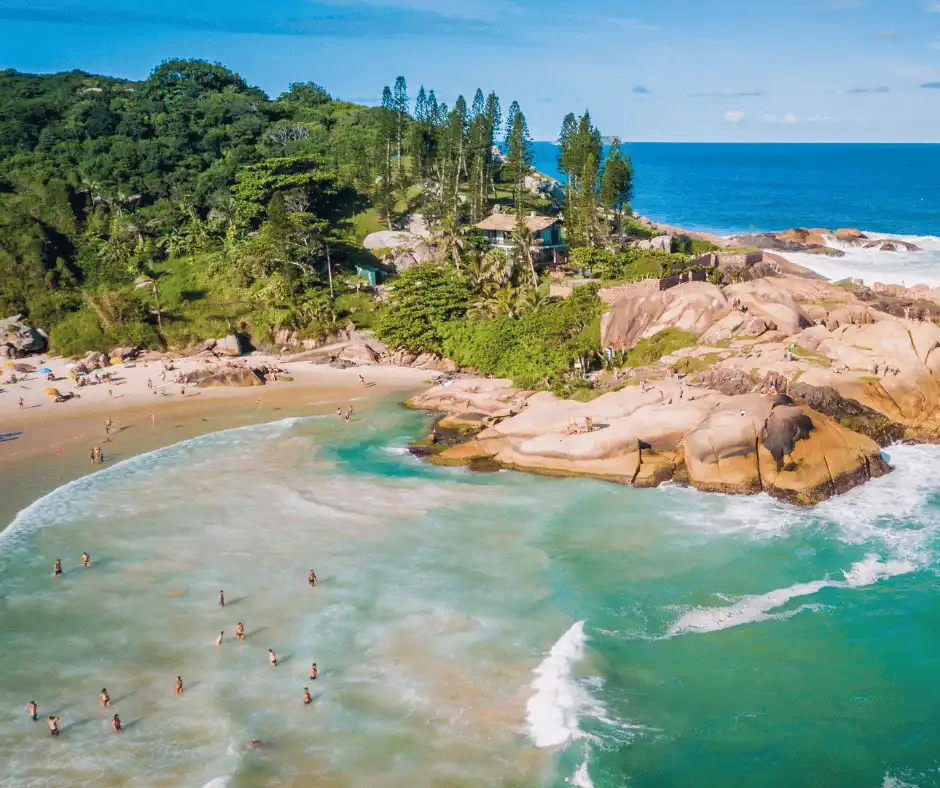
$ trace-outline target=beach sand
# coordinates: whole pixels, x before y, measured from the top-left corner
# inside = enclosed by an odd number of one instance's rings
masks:
[[[296,416],[317,415],[354,405],[354,419],[370,408],[370,403],[400,392],[402,399],[436,377],[437,373],[400,367],[370,366],[343,369],[256,353],[246,358],[253,367],[271,363],[286,370],[294,381],[272,381],[263,386],[199,388],[188,386],[184,396],[179,384],[160,381],[161,362],[114,365],[115,383],[89,385],[77,390],[66,376],[68,359],[39,356],[16,361],[40,368],[47,367],[60,379],[51,384],[43,375],[31,373],[13,385],[9,381],[13,367],[2,367],[0,380],[0,531],[12,519],[16,512],[40,496],[73,479],[114,462],[204,433]],[[206,365],[200,358],[176,358],[171,363],[185,374]],[[62,392],[77,391],[82,397],[59,403],[43,391],[52,385]],[[105,463],[92,466],[89,453],[95,444],[101,447]],[[109,442],[104,423],[109,417],[114,423]],[[148,390],[147,379],[153,380],[156,394]]]

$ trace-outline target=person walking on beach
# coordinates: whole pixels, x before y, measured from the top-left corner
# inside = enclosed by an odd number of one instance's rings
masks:
[[[83,552],[81,558],[84,567],[88,569],[91,565],[91,561],[90,556],[87,552]]]
[[[311,587],[315,587],[318,581],[318,579],[312,568],[308,573],[308,583]]]
[[[118,714],[114,714],[112,721],[112,732],[120,732],[123,730],[122,725],[120,718]]]
[[[101,708],[105,708],[110,707],[111,703],[110,697],[106,688],[103,688],[99,696],[99,699]]]
[[[151,394],[155,393],[154,389],[154,385],[152,379],[148,377],[147,382],[147,386],[149,392],[150,390]]]
[[[278,663],[277,662],[277,658],[275,653],[272,649],[268,649],[268,657],[269,663],[272,667],[276,667]]]
[[[358,378],[361,385],[365,385],[366,381],[363,375],[359,373]]]
[[[226,606],[225,605],[224,596],[224,591],[220,590],[218,600],[218,604],[222,607]]]
[[[224,631],[221,631],[220,634],[216,640],[215,643],[216,646],[220,646],[222,644],[224,636]]]
[[[25,708],[32,721],[38,721],[38,706],[34,701],[30,701],[26,704]]]
[[[311,666],[308,673],[311,680],[317,680],[318,670],[317,665],[314,661]]]
[[[180,695],[184,693],[184,689],[182,677],[178,676],[174,684],[174,691],[176,695]]]
[[[309,688],[305,687],[304,690],[303,701],[306,706],[312,703],[312,698],[309,691]]]
[[[104,422],[106,431],[106,435],[110,435],[114,422],[109,416]]]
[[[56,715],[51,715],[48,722],[50,734],[52,736],[59,736],[60,732],[59,724],[60,720],[60,717]]]
[[[244,628],[242,622],[238,622],[238,623],[235,629],[236,640],[244,641],[245,637]]]
[[[21,411],[25,409],[24,401],[22,397],[21,396],[18,400],[19,409],[21,410]],[[14,375],[11,379],[14,383],[15,381],[15,376]]]
[[[61,559],[56,559],[53,566],[53,576],[58,576],[63,575],[63,570],[62,566]]]

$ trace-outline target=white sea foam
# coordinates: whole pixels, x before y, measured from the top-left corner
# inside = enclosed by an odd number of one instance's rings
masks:
[[[202,787],[204,788],[226,788],[229,784],[230,780],[230,776],[221,776],[215,778],[211,780]]]
[[[527,719],[531,738],[537,747],[550,747],[559,746],[571,740],[585,737],[579,726],[580,712],[597,703],[571,676],[572,667],[583,658],[587,638],[584,632],[584,621],[574,624],[553,646],[548,655],[534,671],[535,677],[532,686],[535,692],[527,704]]]
[[[793,599],[813,595],[825,588],[859,588],[872,585],[883,579],[912,572],[918,568],[916,564],[900,560],[883,560],[875,554],[870,554],[861,561],[854,563],[850,569],[843,572],[844,580],[827,579],[795,584],[786,588],[776,589],[764,594],[745,596],[729,606],[697,608],[685,612],[668,630],[668,637],[686,633],[704,633],[718,631],[741,625],[791,616],[800,611],[787,611],[775,614],[771,613]]]
[[[940,287],[940,236],[905,236],[865,231],[872,240],[891,238],[911,243],[919,247],[921,251],[911,252],[906,251],[892,252],[861,248],[840,242],[830,236],[826,238],[827,245],[845,252],[845,257],[835,258],[803,253],[782,253],[786,259],[815,271],[835,281],[846,278],[860,278],[870,287],[876,280],[884,283],[912,285],[921,283]]]
[[[587,759],[585,759],[570,779],[570,783],[578,788],[594,788],[594,784],[590,778]]]

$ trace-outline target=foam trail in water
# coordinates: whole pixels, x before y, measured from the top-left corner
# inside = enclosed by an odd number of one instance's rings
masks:
[[[579,712],[593,703],[588,693],[571,677],[572,667],[583,658],[586,641],[583,620],[574,624],[553,646],[549,654],[534,671],[536,677],[532,683],[535,693],[527,702],[527,719],[531,738],[537,747],[553,747],[584,736],[579,727]]]
[[[229,784],[229,776],[222,776],[221,777],[217,777],[211,780],[202,787],[204,788],[226,788]]]
[[[588,769],[588,761],[585,759],[570,779],[570,783],[578,788],[594,788],[594,785],[590,777]]]
[[[758,622],[778,617],[769,612],[793,599],[814,594],[824,588],[858,588],[874,584],[882,579],[915,571],[918,566],[907,561],[895,560],[882,561],[877,555],[870,554],[843,573],[845,580],[822,580],[796,584],[786,588],[773,590],[764,594],[743,597],[732,605],[714,608],[698,608],[686,612],[670,627],[667,634],[671,636],[687,633],[702,633],[718,631],[745,624]]]

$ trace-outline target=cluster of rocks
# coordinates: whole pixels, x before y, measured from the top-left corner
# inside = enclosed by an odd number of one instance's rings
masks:
[[[457,365],[449,359],[433,353],[416,353],[403,349],[390,351],[365,341],[357,341],[335,349],[314,352],[296,357],[300,360],[309,360],[314,363],[324,364],[339,368],[374,365],[410,367],[435,372],[454,373],[458,371]]]
[[[891,238],[874,239],[853,228],[842,228],[835,230],[824,228],[794,228],[778,233],[762,233],[738,235],[731,239],[733,243],[772,251],[789,252],[797,252],[835,257],[845,257],[845,251],[829,243],[830,239],[834,239],[840,244],[887,252],[913,252],[920,251],[919,247],[909,242]]]
[[[22,315],[16,315],[0,320],[0,359],[17,359],[44,352],[48,345],[48,335],[41,329],[32,327],[22,322]]]
[[[703,491],[750,494],[762,491],[799,504],[813,504],[889,471],[875,440],[845,428],[836,420],[791,397],[748,394],[728,396],[709,389],[683,398],[681,382],[672,379],[650,388],[631,387],[606,394],[589,403],[562,400],[547,392],[527,393],[514,388],[509,381],[467,379],[436,387],[410,400],[410,406],[454,414],[479,413],[482,430],[466,443],[444,449],[433,460],[445,464],[467,464],[484,459],[502,467],[553,475],[586,475],[641,487],[656,486],[667,481],[689,484]],[[571,429],[584,423],[588,429]]]

